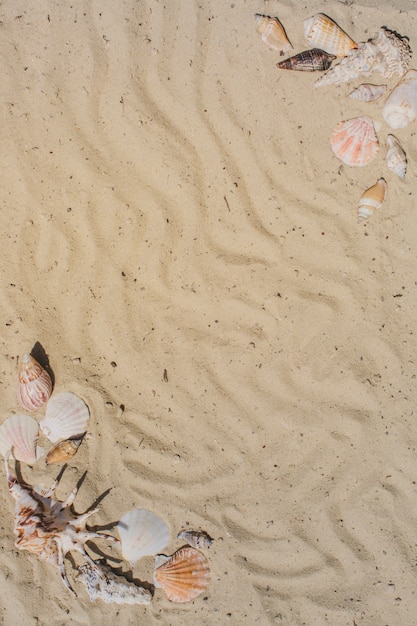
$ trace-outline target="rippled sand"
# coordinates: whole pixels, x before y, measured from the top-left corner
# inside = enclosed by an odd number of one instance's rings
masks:
[[[277,71],[278,55],[263,44],[255,30],[254,11],[280,16],[297,51],[304,50],[302,20],[321,10],[331,15],[358,41],[367,39],[383,24],[407,36],[417,54],[417,11],[406,2],[338,2],[166,2],[133,0],[61,3],[3,2],[0,8],[1,98],[0,191],[1,419],[18,410],[15,398],[17,357],[38,343],[47,354],[56,379],[56,391],[71,390],[82,396],[91,408],[90,439],[84,443],[62,478],[58,493],[62,498],[88,470],[75,504],[82,512],[110,488],[91,524],[107,527],[133,506],[149,508],[168,522],[172,538],[167,554],[181,546],[175,534],[186,526],[205,529],[216,540],[208,552],[213,579],[208,591],[190,604],[172,605],[158,589],[151,607],[93,605],[75,581],[79,598],[70,597],[53,567],[15,548],[12,530],[13,505],[2,472],[0,578],[2,623],[31,625],[209,625],[408,626],[416,623],[416,325],[417,237],[416,220],[417,166],[416,123],[397,133],[407,152],[410,166],[404,183],[384,166],[386,125],[378,132],[382,146],[378,158],[364,169],[342,167],[329,148],[329,132],[338,121],[366,112],[380,122],[383,101],[368,105],[346,98],[353,85],[313,89],[314,74]],[[364,224],[356,224],[357,198],[382,174],[389,184],[388,197],[380,211]],[[58,471],[41,463],[22,472],[28,481],[48,484]],[[151,580],[153,559],[147,557],[133,568],[134,579]]]

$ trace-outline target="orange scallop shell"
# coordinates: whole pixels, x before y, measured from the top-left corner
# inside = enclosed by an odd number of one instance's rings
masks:
[[[372,119],[366,116],[363,116],[340,122],[334,129],[331,136],[331,146],[334,153],[343,163],[352,166],[364,166],[371,162],[377,155],[379,148],[379,144]]]
[[[20,405],[25,409],[29,411],[34,411],[47,402],[52,392],[52,381],[47,371],[29,354],[25,354],[21,359],[18,373],[19,383],[18,382],[17,398]]]
[[[203,553],[191,547],[184,547],[179,550],[170,557],[156,557],[154,576],[154,583],[156,587],[161,587],[169,601],[180,603],[187,602],[192,600],[205,590],[210,580],[210,572],[208,562]]]

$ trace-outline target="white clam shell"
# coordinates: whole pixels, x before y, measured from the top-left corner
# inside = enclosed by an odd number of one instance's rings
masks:
[[[405,177],[407,166],[407,161],[406,154],[399,141],[394,135],[390,134],[387,137],[387,144],[388,148],[386,156],[387,167],[396,174],[402,179],[406,178]]]
[[[382,115],[384,119],[391,128],[397,129],[406,127],[409,123],[414,121],[417,117],[417,70],[410,69],[403,77],[388,97],[382,110]]]
[[[124,559],[132,564],[143,557],[155,555],[166,547],[169,541],[169,531],[165,522],[160,518],[150,511],[145,509],[135,509],[123,515],[118,524],[118,529],[121,541],[122,553]]]
[[[17,398],[20,405],[25,409],[29,411],[35,411],[47,402],[52,392],[52,382],[50,377],[46,370],[29,354],[24,354],[19,363]]]
[[[64,392],[54,396],[48,403],[45,418],[40,421],[40,427],[48,439],[54,443],[62,439],[68,439],[85,432],[89,416],[89,410],[84,401],[75,394],[70,392]]]
[[[31,416],[24,414],[9,416],[0,426],[0,453],[4,456],[11,451],[15,459],[30,464],[35,463],[42,454],[43,450],[37,447],[39,432],[38,422]]]

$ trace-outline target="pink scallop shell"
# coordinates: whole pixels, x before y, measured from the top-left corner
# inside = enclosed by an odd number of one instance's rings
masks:
[[[12,452],[15,459],[25,462],[31,465],[36,462],[39,457],[41,450],[37,447],[37,443],[39,434],[38,422],[30,416],[25,414],[9,416],[0,426],[0,451],[4,457],[8,452]]]
[[[379,148],[379,144],[372,119],[366,116],[362,116],[340,122],[334,129],[331,136],[331,146],[334,153],[343,163],[352,166],[364,166],[371,162],[377,155]]]

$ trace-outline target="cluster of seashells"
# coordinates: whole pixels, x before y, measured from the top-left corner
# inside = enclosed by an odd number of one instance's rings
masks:
[[[321,12],[303,21],[305,41],[315,48],[306,50],[277,63],[277,68],[304,71],[322,71],[326,72],[314,83],[315,87],[341,84],[357,78],[367,78],[376,73],[387,79],[398,74],[400,80],[388,96],[382,110],[382,118],[393,129],[402,129],[417,118],[417,70],[409,68],[412,53],[407,39],[386,27],[381,27],[375,35],[365,42],[357,43],[330,17]],[[364,166],[371,162],[379,152],[378,125],[368,116],[360,116],[338,122],[331,135],[330,142],[333,153],[346,165],[356,167]],[[265,43],[282,55],[293,48],[281,23],[276,17],[255,14],[257,29]],[[364,192],[359,200],[358,223],[369,218],[384,202],[387,192],[387,182],[381,177],[377,182]],[[407,170],[407,155],[396,135],[389,134],[387,138],[386,166],[403,181]],[[362,83],[350,93],[349,97],[366,103],[373,102],[382,97],[387,91],[387,84]],[[341,56],[340,62],[332,67],[332,61]]]
[[[176,536],[186,544],[169,557],[160,553],[169,544],[169,529],[163,519],[146,509],[134,509],[122,516],[117,525],[119,538],[106,533],[88,531],[85,523],[98,509],[94,509],[82,514],[75,513],[72,506],[79,488],[74,488],[65,501],[55,499],[56,480],[48,489],[30,485],[10,469],[9,462],[10,458],[32,465],[43,456],[44,450],[38,446],[39,429],[54,445],[46,456],[46,464],[67,462],[75,455],[84,438],[89,417],[89,409],[83,400],[71,392],[63,392],[51,397],[53,389],[50,374],[29,354],[24,354],[19,366],[17,400],[26,411],[34,412],[46,405],[45,417],[38,422],[34,417],[24,414],[10,416],[0,425],[0,452],[4,457],[9,492],[15,501],[14,530],[17,548],[31,552],[57,568],[66,587],[76,595],[66,575],[65,555],[73,550],[82,554],[84,561],[78,568],[77,580],[84,585],[91,601],[101,600],[106,603],[150,605],[153,595],[148,584],[141,586],[114,572],[105,559],[93,560],[86,550],[86,543],[95,539],[103,539],[120,545],[123,559],[133,566],[140,558],[156,555],[153,574],[153,587],[161,588],[170,601],[180,603],[191,601],[206,589],[210,580],[210,570],[207,558],[201,550],[209,547],[213,540],[205,531],[183,530]]]

